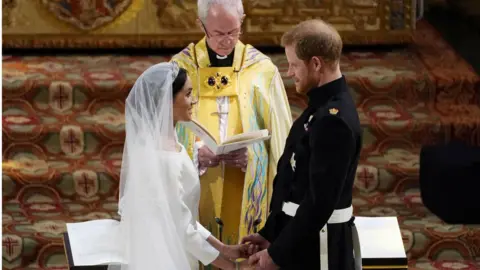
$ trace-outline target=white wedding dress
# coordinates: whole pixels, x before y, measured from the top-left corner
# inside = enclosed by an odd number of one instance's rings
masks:
[[[186,244],[187,257],[190,261],[191,269],[198,269],[199,267],[198,261],[205,265],[209,264],[219,256],[219,251],[210,245],[206,240],[211,234],[210,232],[197,221],[200,196],[200,184],[198,174],[191,159],[183,146],[179,144],[181,151],[177,153],[176,157],[171,161],[176,168],[178,166],[180,174],[176,175],[177,179],[179,196],[183,203],[180,216],[182,217],[181,222],[187,224],[186,237],[185,236]]]
[[[160,162],[164,162],[158,167],[169,168],[168,175],[169,180],[167,185],[170,198],[177,198],[176,203],[170,202],[169,208],[175,213],[175,225],[177,229],[185,230],[176,233],[183,234],[185,257],[189,260],[190,269],[195,270],[199,269],[199,261],[204,265],[208,265],[219,256],[219,251],[208,243],[207,238],[212,234],[208,230],[197,221],[200,196],[200,185],[198,173],[191,159],[182,144],[177,144],[180,151],[176,152],[170,151],[156,151],[160,158]],[[154,215],[162,215],[162,207],[158,204],[163,204],[167,202],[161,199],[161,191],[150,190],[150,194],[153,198],[152,204],[158,206],[158,211],[151,213]],[[120,199],[120,216],[123,203]],[[150,187],[155,189],[155,184]],[[150,240],[155,241],[155,239]]]
[[[170,195],[176,194],[180,200],[180,204],[173,204],[170,206],[179,205],[179,209],[171,209],[178,214],[176,220],[181,224],[176,224],[176,228],[185,228],[184,235],[185,243],[184,247],[186,255],[192,270],[199,269],[199,260],[203,265],[208,265],[219,256],[219,251],[210,245],[206,239],[212,234],[197,221],[200,196],[200,184],[198,174],[191,159],[182,144],[178,144],[179,152],[163,151],[158,151],[158,155],[162,157],[160,161],[168,163],[160,166],[170,168],[169,173],[169,183],[174,184],[169,186],[169,191]],[[122,207],[122,201],[120,201],[120,210]],[[157,203],[165,203],[163,200]],[[158,215],[163,214],[159,210]],[[151,192],[155,195],[155,190]]]

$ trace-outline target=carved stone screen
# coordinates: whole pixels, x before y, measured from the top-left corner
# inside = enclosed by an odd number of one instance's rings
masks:
[[[35,47],[68,48],[164,47],[182,47],[202,37],[202,33],[196,22],[196,0],[34,0],[3,0],[2,4],[3,8],[3,45],[7,48],[30,48]],[[279,45],[281,34],[297,23],[310,18],[322,18],[335,26],[340,32],[346,44],[395,44],[409,42],[415,26],[416,16],[416,0],[248,0],[244,1],[246,17],[244,22],[242,40],[256,46],[267,45]]]

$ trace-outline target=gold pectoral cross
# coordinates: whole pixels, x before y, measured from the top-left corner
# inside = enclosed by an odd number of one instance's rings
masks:
[[[228,115],[229,113],[228,109],[228,105],[225,106],[225,104],[220,104],[217,112],[214,112],[210,115],[214,115],[218,116],[218,121],[219,127],[221,126],[221,122],[222,116],[226,116],[227,120],[228,119]],[[226,135],[221,136],[220,134],[220,136],[222,142],[226,137]],[[230,102],[229,100],[225,102]],[[225,108],[226,106],[227,108],[227,109]]]
[[[216,115],[220,118],[221,115],[227,115],[230,113],[226,112],[212,112],[211,115]]]

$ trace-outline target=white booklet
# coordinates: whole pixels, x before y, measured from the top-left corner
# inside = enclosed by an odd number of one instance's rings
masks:
[[[122,238],[120,235],[120,222],[115,220],[107,219],[101,219],[84,222],[66,224],[68,236],[69,247],[65,248],[70,250],[72,256],[73,262],[69,262],[75,266],[90,266],[97,265],[120,264],[126,263],[122,257],[121,245],[117,242]]]
[[[407,263],[407,258],[403,242],[401,231],[398,222],[397,217],[393,216],[388,217],[367,217],[355,216],[354,222],[358,230],[362,259],[364,266],[366,261],[376,265],[376,261],[390,262],[389,265],[394,265],[401,261],[405,266]]]
[[[183,124],[194,132],[205,144],[214,154],[218,155],[222,154],[226,154],[233,151],[244,148],[253,144],[267,140],[271,137],[268,130],[266,129],[239,134],[232,136],[228,138],[223,142],[219,143],[215,140],[214,136],[203,126],[198,122],[194,120],[188,122],[183,122]]]

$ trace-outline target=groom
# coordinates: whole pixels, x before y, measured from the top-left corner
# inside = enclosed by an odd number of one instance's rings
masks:
[[[263,228],[256,234],[250,235],[242,239],[242,243],[250,243],[261,250],[249,257],[249,263],[256,265],[257,269],[335,269],[349,270],[355,268],[352,235],[353,222],[352,209],[352,188],[361,148],[361,129],[355,103],[349,92],[345,78],[341,73],[339,64],[342,50],[342,40],[335,28],[320,20],[310,20],[299,24],[281,37],[289,65],[288,75],[294,78],[297,92],[306,94],[309,99],[308,107],[294,123],[287,139],[284,152],[279,161],[277,174],[275,178],[269,216]]]

